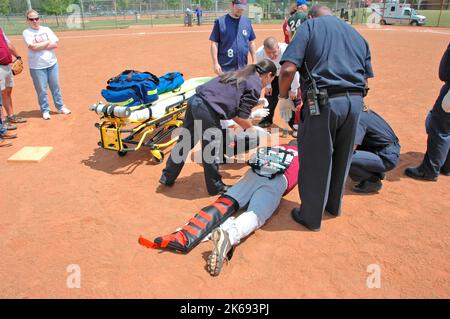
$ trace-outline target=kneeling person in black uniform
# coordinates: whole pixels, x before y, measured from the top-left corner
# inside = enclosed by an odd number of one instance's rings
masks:
[[[364,112],[361,113],[357,129],[355,140],[355,151],[352,158],[349,176],[355,181],[359,183],[352,188],[352,191],[360,193],[373,193],[377,192],[382,188],[382,184],[381,180],[383,180],[386,172],[392,170],[398,164],[400,155],[400,147],[398,139],[393,130],[383,118],[375,112],[370,110],[364,104]]]
[[[185,134],[180,135],[177,143],[173,149],[160,178],[159,182],[164,185],[169,186],[173,185],[183,168],[189,153],[199,141],[201,141],[202,153],[202,162],[207,190],[210,195],[223,194],[229,187],[224,184],[219,169],[219,164],[224,155],[220,153],[223,143],[223,134],[221,130],[221,120],[233,120],[244,129],[252,129],[253,125],[249,119],[252,109],[257,106],[261,95],[262,88],[266,86],[273,81],[277,71],[276,65],[270,61],[265,59],[255,64],[250,65],[237,71],[225,73],[198,87],[194,96],[189,100],[185,115],[183,126]]]

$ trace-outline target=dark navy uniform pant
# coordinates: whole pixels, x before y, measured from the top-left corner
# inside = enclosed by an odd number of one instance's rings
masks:
[[[307,104],[302,110],[302,120],[298,137],[300,169],[299,174],[299,190],[301,202],[300,211],[300,217],[310,226],[314,228],[320,228],[323,213],[325,208],[330,214],[339,215],[341,210],[341,202],[344,191],[345,182],[348,172],[354,147],[354,142],[357,126],[363,103],[362,95],[348,95],[330,98],[328,105],[321,106],[319,116],[310,116]]]
[[[209,194],[215,194],[223,185],[219,169],[219,163],[223,155],[221,150],[222,140],[222,132],[220,128],[220,119],[217,113],[213,110],[198,96],[194,96],[188,104],[185,115],[183,127],[189,131],[189,141],[185,141],[185,137],[181,134],[178,142],[172,150],[163,173],[163,178],[170,183],[174,182],[180,173],[184,165],[190,150],[197,144],[201,138],[202,144],[202,161],[207,189]],[[211,131],[216,134],[204,134],[207,129],[218,129]],[[201,131],[199,125],[194,124],[196,120],[201,122]],[[212,155],[205,159],[205,154]],[[177,161],[173,161],[173,157],[177,157]],[[205,151],[207,147],[211,152]]]
[[[269,109],[270,114],[266,117],[264,119],[272,123],[273,123],[273,119],[276,106],[278,102],[279,90],[278,77],[277,75],[271,83],[272,90],[272,94],[268,96],[266,96],[266,98],[269,103],[268,109]]]
[[[397,142],[389,145],[378,151],[358,150],[353,153],[349,175],[354,181],[359,182],[373,178],[381,178],[380,174],[391,170],[398,164],[400,155],[400,146]]]
[[[427,150],[422,163],[421,167],[427,175],[434,176],[438,176],[441,170],[450,171],[450,113],[447,113],[442,110],[442,101],[444,97],[450,89],[450,84],[445,84],[442,88],[439,96],[432,110],[428,116],[426,122],[426,130],[428,135],[427,144]]]
[[[269,104],[268,107],[269,111],[269,115],[263,119],[266,121],[270,121],[268,122],[273,123],[273,119],[278,101],[279,91],[279,78],[277,75],[271,83],[272,90],[272,94],[270,96],[266,96],[266,98]],[[292,129],[295,122],[295,111],[292,111],[292,116],[288,123],[288,124]],[[298,98],[293,101],[296,106],[302,101]]]

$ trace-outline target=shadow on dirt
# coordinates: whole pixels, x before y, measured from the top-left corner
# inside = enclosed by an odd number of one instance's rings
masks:
[[[40,110],[33,110],[29,111],[22,111],[17,114],[18,116],[26,118],[42,118],[42,114]]]
[[[406,176],[404,172],[407,167],[414,166],[418,166],[421,162],[425,153],[417,152],[408,152],[400,155],[400,160],[397,166],[392,170],[386,173],[386,177],[383,183],[395,182],[399,182],[403,179],[411,179]],[[344,195],[348,195],[353,196],[353,195],[362,196],[372,196],[378,194],[364,194],[352,192],[351,188],[358,183],[356,183],[349,177],[346,182],[345,191]]]
[[[173,186],[169,186],[159,185],[156,190],[156,193],[162,194],[166,196],[171,198],[182,199],[187,199],[187,200],[204,198],[211,197],[211,203],[220,195],[212,196],[207,193],[204,177],[203,171],[197,172],[187,176],[182,176],[178,178]],[[237,180],[241,175],[232,175],[226,171],[221,170],[220,172],[223,178],[228,179],[233,179]]]
[[[93,153],[88,159],[82,160],[81,163],[91,168],[92,169],[102,171],[114,175],[119,175],[123,174],[128,175],[133,173],[135,169],[141,165],[156,165],[148,151],[140,150],[136,152],[129,152],[124,157],[119,156],[117,152],[103,149],[104,148],[98,148],[93,151]]]

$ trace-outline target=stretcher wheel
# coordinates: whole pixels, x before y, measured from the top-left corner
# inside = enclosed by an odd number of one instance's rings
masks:
[[[164,153],[160,152],[162,151],[156,150],[152,150],[151,153],[153,157],[155,162],[158,163],[158,164],[163,162],[164,160]]]
[[[123,157],[127,155],[127,151],[123,150],[124,151],[118,151],[118,155],[121,157]],[[123,144],[123,148],[127,148],[127,145]]]

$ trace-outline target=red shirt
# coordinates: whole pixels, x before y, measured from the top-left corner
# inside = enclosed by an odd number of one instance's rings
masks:
[[[285,40],[285,43],[288,44],[289,44],[290,40],[289,42],[289,33],[287,31],[288,21],[288,17],[286,17],[285,21],[282,27],[283,28],[283,32]]]
[[[283,174],[287,181],[287,186],[286,190],[283,195],[285,195],[289,193],[298,183],[299,164],[298,155],[298,148],[294,146],[284,145],[278,146],[278,147],[285,150],[291,150],[291,152],[295,155],[291,163],[288,168]]]
[[[3,32],[3,31],[0,27],[0,65],[10,65],[8,64],[12,63],[12,58],[11,53],[4,35]]]

